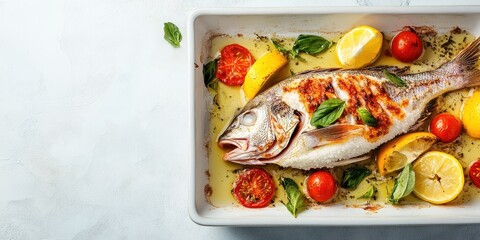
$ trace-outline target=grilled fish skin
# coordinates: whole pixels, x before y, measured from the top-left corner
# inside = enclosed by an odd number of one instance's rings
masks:
[[[480,85],[480,70],[474,67],[480,55],[480,38],[477,38],[453,59],[435,70],[414,74],[406,74],[393,67],[377,67],[355,70],[330,69],[309,71],[289,78],[275,85],[251,100],[233,120],[229,126],[220,136],[218,142],[219,146],[230,151],[224,154],[224,160],[245,164],[261,165],[271,163],[286,167],[305,169],[339,166],[366,159],[362,156],[398,135],[407,132],[420,118],[427,104],[433,99],[445,93],[467,87]],[[341,117],[330,126],[318,129],[310,124],[310,119],[317,108],[324,100],[338,98],[346,102],[345,109]],[[377,121],[377,126],[373,127],[364,124],[356,112],[359,107],[365,107]],[[397,74],[408,85],[404,87],[396,86],[388,80],[383,72],[385,68]]]

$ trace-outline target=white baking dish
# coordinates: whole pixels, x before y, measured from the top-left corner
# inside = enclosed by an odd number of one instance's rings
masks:
[[[476,223],[480,223],[480,202],[471,201],[460,206],[437,206],[425,207],[405,206],[399,207],[387,206],[374,213],[358,208],[351,208],[340,205],[329,206],[302,212],[296,219],[280,204],[275,207],[260,209],[249,209],[238,207],[216,208],[207,203],[204,194],[204,187],[208,182],[205,172],[208,168],[205,144],[208,129],[208,113],[205,99],[206,89],[203,82],[202,67],[206,56],[201,52],[207,49],[206,42],[211,34],[219,33],[226,34],[235,34],[240,33],[245,35],[262,34],[269,36],[273,33],[280,35],[290,35],[295,36],[301,33],[332,32],[345,31],[359,25],[370,25],[387,32],[399,30],[399,26],[412,25],[426,25],[433,26],[440,32],[449,30],[455,25],[470,32],[476,36],[480,36],[480,6],[449,6],[447,7],[355,7],[279,8],[207,9],[197,10],[190,15],[188,30],[189,59],[188,64],[191,81],[189,86],[191,99],[190,125],[192,138],[191,181],[189,192],[189,211],[191,219],[201,225],[269,226],[276,225],[371,225]]]

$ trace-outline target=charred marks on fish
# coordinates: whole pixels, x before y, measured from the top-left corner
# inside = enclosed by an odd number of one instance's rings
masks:
[[[347,101],[346,113],[354,116],[355,122],[352,124],[361,124],[362,122],[357,112],[358,107],[366,107],[377,121],[377,127],[368,127],[370,131],[365,131],[364,137],[373,142],[378,137],[387,133],[392,123],[393,118],[400,119],[404,118],[405,114],[400,106],[389,97],[381,82],[375,80],[370,77],[361,75],[347,75],[344,77],[337,78],[338,85],[342,91],[346,92],[349,97]]]
[[[305,108],[310,115],[315,111],[322,102],[328,99],[335,98],[335,91],[333,85],[332,86],[333,78],[329,77],[322,78],[321,76],[317,78],[308,78],[295,84],[290,85],[282,87],[284,93],[294,92],[298,92],[299,97]]]

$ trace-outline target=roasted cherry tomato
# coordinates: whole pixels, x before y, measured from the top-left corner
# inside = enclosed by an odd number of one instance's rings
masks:
[[[394,58],[402,62],[408,63],[415,61],[421,57],[423,52],[423,44],[421,39],[416,33],[409,31],[402,31],[393,38],[391,42],[391,52]]]
[[[447,113],[442,113],[434,117],[434,118],[430,123],[430,132],[437,136],[442,142],[447,143],[451,142],[458,138],[461,133],[462,129],[462,125],[461,121],[451,114]]]
[[[231,44],[226,46],[221,50],[221,55],[217,67],[216,77],[221,81],[228,85],[233,86],[242,85],[245,79],[246,74],[249,69],[254,62],[254,58],[248,50],[242,46],[237,44]]]
[[[337,184],[335,179],[333,175],[329,172],[320,170],[310,175],[307,180],[307,187],[308,195],[314,200],[318,202],[327,202],[332,199],[335,195],[337,191]]]
[[[480,188],[480,160],[476,160],[478,161],[474,161],[470,166],[469,172],[469,176],[473,183],[476,187]]]
[[[265,171],[261,169],[254,168],[244,170],[240,173],[234,183],[233,194],[244,207],[253,208],[259,208],[266,207],[270,202],[273,198],[275,193],[275,186],[271,176]]]

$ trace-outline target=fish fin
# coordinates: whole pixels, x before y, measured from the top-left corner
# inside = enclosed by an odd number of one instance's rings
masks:
[[[361,161],[367,160],[371,158],[372,158],[371,154],[366,154],[361,156],[349,159],[341,160],[335,162],[330,165],[330,167],[342,166],[354,163]]]
[[[419,120],[413,125],[408,129],[408,133],[409,132],[417,131],[425,122],[431,115],[436,109],[438,106],[436,99],[434,99],[429,102],[425,108],[424,112],[421,114]]]
[[[480,85],[480,70],[476,68],[476,64],[479,59],[480,55],[480,36],[472,42],[464,49],[453,59],[449,62],[443,65],[441,68],[448,73],[453,74],[459,74],[463,75],[463,81],[459,83],[463,87],[471,87],[475,86]]]
[[[454,59],[450,61],[458,64],[469,70],[475,68],[475,65],[478,60],[480,56],[480,36],[473,41],[465,48],[457,54]]]
[[[302,133],[306,143],[307,147],[314,148],[326,145],[328,144],[342,142],[346,140],[350,137],[356,135],[360,135],[364,133],[365,127],[361,125],[338,124],[323,128],[317,129]]]
[[[464,78],[466,82],[465,87],[472,87],[480,85],[480,70],[476,69],[473,70],[466,73]]]
[[[388,72],[393,73],[397,75],[401,75],[409,71],[411,67],[407,66],[400,68],[396,66],[389,66],[383,65],[381,66],[375,66],[367,67],[360,70],[377,71],[379,71],[380,72],[386,69]]]
[[[261,161],[262,160],[255,159],[252,159],[248,160],[230,160],[230,162],[231,162],[244,165],[255,165],[259,166],[266,165],[266,163]]]
[[[410,67],[408,66],[401,68],[400,68],[396,66],[387,66],[383,65],[385,66],[374,66],[363,68],[357,70],[364,71],[382,71],[386,69],[390,72],[399,75],[401,75],[410,70]],[[351,71],[352,69],[332,68],[326,68],[324,69],[318,69],[308,70],[301,72],[295,75],[311,74],[312,73],[321,73],[339,71]]]

